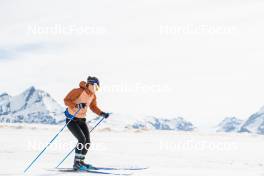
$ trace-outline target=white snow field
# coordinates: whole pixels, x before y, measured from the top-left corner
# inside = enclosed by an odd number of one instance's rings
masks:
[[[148,167],[148,169],[136,171],[113,171],[116,173],[131,173],[135,176],[208,176],[236,175],[243,176],[264,176],[264,136],[261,135],[228,133],[201,133],[197,131],[191,132],[155,131],[136,131],[129,130],[121,132],[100,129],[102,130],[95,130],[91,135],[93,145],[87,156],[86,161],[100,167],[123,167],[127,168]],[[0,129],[0,137],[1,141],[0,150],[0,175],[23,175],[23,171],[28,165],[47,143],[59,130],[61,126],[42,125],[12,126],[6,126],[2,125]],[[55,140],[55,141],[25,175],[45,176],[71,175],[97,175],[92,173],[75,173],[51,171],[72,148],[76,141],[67,129]],[[68,168],[72,166],[73,158],[73,154],[60,166],[63,168]]]

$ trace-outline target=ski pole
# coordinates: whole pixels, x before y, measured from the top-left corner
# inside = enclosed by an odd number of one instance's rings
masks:
[[[75,146],[64,158],[56,167],[57,169],[68,157],[75,149]],[[90,133],[102,122],[105,118],[102,118],[90,131]]]
[[[36,157],[24,171],[25,174],[27,171],[36,161],[44,152],[50,145],[59,135],[65,128],[72,120],[71,118],[61,129],[51,140],[47,145]],[[74,115],[73,115],[74,117],[79,113],[80,109],[80,107]]]

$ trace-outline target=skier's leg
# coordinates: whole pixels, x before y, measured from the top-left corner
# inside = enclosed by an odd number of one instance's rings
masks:
[[[75,137],[77,138],[78,142],[78,143],[75,150],[75,155],[74,166],[77,162],[77,165],[82,159],[83,161],[84,155],[82,153],[83,148],[85,148],[86,140],[86,138],[80,127],[80,125],[78,121],[74,121],[72,120],[67,126],[68,128]],[[66,124],[69,120],[70,119],[66,119]]]
[[[81,163],[87,167],[88,168],[93,167],[89,164],[87,164],[84,162],[85,158],[85,157],[90,146],[90,135],[88,127],[85,121],[82,121],[80,124],[80,129],[81,127],[82,131],[84,134],[86,138],[86,141],[85,148],[83,148],[82,153],[83,157],[84,156],[81,161]]]
[[[86,155],[88,150],[90,146],[90,141],[91,143],[90,139],[90,135],[88,127],[85,121],[82,121],[80,124],[80,128],[81,128],[84,135],[85,135],[86,141],[84,149],[83,147],[82,154],[85,155]]]

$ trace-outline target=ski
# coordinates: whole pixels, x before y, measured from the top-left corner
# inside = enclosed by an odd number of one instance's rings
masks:
[[[130,171],[134,171],[145,170],[149,168],[147,167],[94,167],[94,166],[90,169],[95,170],[122,170],[126,171],[126,170]]]
[[[131,173],[117,173],[104,171],[100,171],[98,168],[98,170],[94,169],[85,170],[77,171],[71,168],[59,168],[57,169],[48,169],[48,171],[66,172],[81,173],[90,173],[104,175],[114,175],[125,176],[129,176],[133,174]]]

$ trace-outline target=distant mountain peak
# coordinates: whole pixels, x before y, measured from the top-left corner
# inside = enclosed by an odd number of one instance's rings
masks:
[[[160,118],[149,116],[148,117],[133,123],[132,126],[133,128],[138,129],[144,129],[146,128],[158,130],[167,130],[184,131],[193,131],[195,128],[192,123],[187,121],[183,118],[182,117],[172,118]]]
[[[36,90],[35,86],[31,86],[27,89],[25,90],[28,90],[35,91]]]
[[[264,134],[264,111],[262,107],[259,111],[251,115],[243,125],[240,130],[239,132],[247,132],[251,133]]]
[[[38,90],[33,86],[31,86],[28,88],[23,92],[21,93],[25,95],[32,94],[36,91]]]
[[[8,95],[5,91],[4,93],[2,93],[1,92],[0,97],[9,96],[9,93]]]
[[[264,113],[264,106],[262,107],[261,107],[259,111],[257,113],[261,114]]]
[[[36,89],[33,85],[20,94],[15,96],[9,96],[8,98],[2,99],[0,97],[0,122],[18,122],[23,123],[21,122],[30,123],[45,123],[54,124],[60,122],[64,118],[63,113],[63,109],[49,94],[44,91]]]
[[[217,132],[237,132],[239,131],[241,126],[243,122],[244,121],[235,117],[227,117],[217,125]]]
[[[37,89],[36,90],[35,86],[31,86],[27,88],[23,93],[32,92],[36,91]]]

